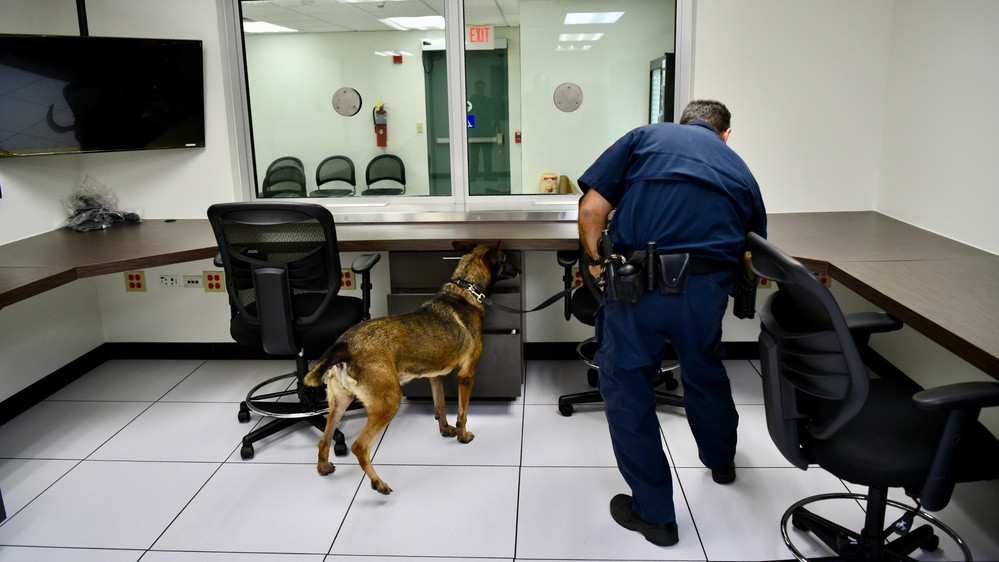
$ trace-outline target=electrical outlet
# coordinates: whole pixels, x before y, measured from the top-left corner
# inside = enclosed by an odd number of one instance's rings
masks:
[[[160,286],[164,288],[175,288],[181,286],[181,281],[180,276],[174,275],[160,275],[159,278]]]
[[[761,276],[757,276],[757,289],[768,289],[772,288],[773,284],[774,283],[770,280]]]
[[[141,270],[136,271],[128,271],[124,272],[125,287],[127,292],[147,292],[145,273]]]
[[[202,280],[205,293],[206,292],[225,292],[223,275],[223,271],[203,271]]]
[[[831,279],[827,274],[812,272],[815,276],[822,284],[828,288],[831,284]]]
[[[202,288],[204,285],[203,281],[203,277],[199,275],[183,275],[183,287],[188,288]]]
[[[341,290],[357,290],[357,277],[351,269],[342,269],[341,275],[340,286]]]
[[[577,288],[583,285],[583,280],[582,276],[578,267],[573,267],[572,272],[572,288]]]

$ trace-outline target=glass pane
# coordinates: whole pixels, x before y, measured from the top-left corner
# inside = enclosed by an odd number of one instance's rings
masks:
[[[258,197],[356,197],[355,201],[389,201],[405,196],[451,195],[447,137],[447,89],[434,68],[443,73],[444,23],[444,0],[363,1],[315,0],[311,2],[269,1],[242,1],[247,77]],[[278,25],[285,29],[274,32],[251,32],[250,23]]]
[[[571,192],[577,179],[604,149],[630,129],[647,123],[663,109],[672,112],[672,73],[665,71],[661,60],[673,61],[664,54],[674,52],[674,0],[464,0],[465,56],[468,123],[469,193],[475,196],[505,194],[514,195]]]

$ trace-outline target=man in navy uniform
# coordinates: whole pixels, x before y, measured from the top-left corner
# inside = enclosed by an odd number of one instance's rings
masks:
[[[578,180],[585,194],[581,200],[578,221],[580,239],[589,258],[591,274],[601,275],[606,257],[601,255],[600,234],[608,228],[615,254],[644,249],[653,241],[660,254],[689,254],[689,274],[682,294],[661,294],[657,288],[646,292],[636,303],[606,298],[597,315],[599,383],[618,467],[633,495],[615,495],[609,506],[616,523],[640,533],[656,545],[669,546],[678,542],[670,468],[662,446],[653,383],[658,374],[667,342],[672,343],[680,364],[686,415],[703,464],[710,469],[714,481],[723,485],[734,481],[738,416],[722,358],[721,327],[749,231],[766,237],[766,213],[758,185],[746,164],[726,143],[731,133],[731,114],[722,103],[712,100],[695,100],[685,108],[679,123],[660,123],[635,128],[607,149]]]

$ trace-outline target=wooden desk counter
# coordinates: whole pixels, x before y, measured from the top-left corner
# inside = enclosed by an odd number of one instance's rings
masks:
[[[999,380],[999,295],[999,257],[967,258],[936,260],[837,262],[829,265],[831,276],[842,284],[986,373]]]

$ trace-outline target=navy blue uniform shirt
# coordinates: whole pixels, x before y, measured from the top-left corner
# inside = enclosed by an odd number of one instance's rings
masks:
[[[669,123],[652,124],[632,130],[606,150],[578,180],[583,190],[596,189],[615,209],[610,226],[611,238],[617,248],[644,249],[648,241],[656,241],[660,250],[669,253],[689,253],[692,257],[731,262],[737,262],[743,249],[746,233],[752,231],[766,237],[766,214],[758,184],[746,164],[719,136],[713,125],[697,120],[684,125]]]

